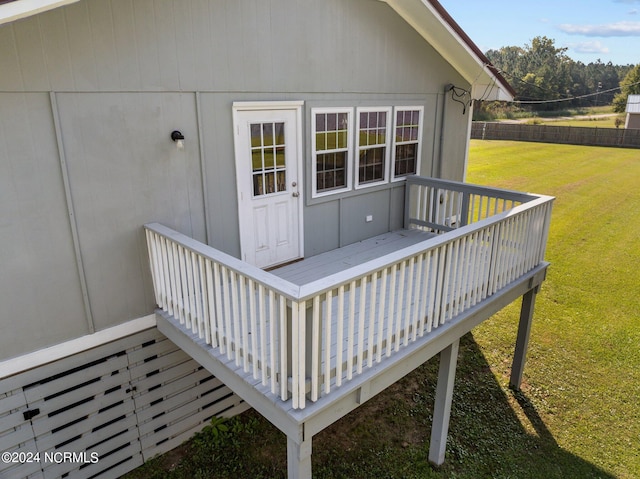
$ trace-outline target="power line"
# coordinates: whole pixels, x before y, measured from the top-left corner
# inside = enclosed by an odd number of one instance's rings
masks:
[[[516,100],[512,103],[527,104],[542,104],[562,102],[569,101],[591,97],[618,90],[622,90],[620,86],[619,87],[588,94],[559,99],[551,100],[532,100],[524,101]],[[640,82],[635,83],[628,86],[632,86],[640,84]]]
[[[622,86],[619,86],[614,88],[593,93],[582,95],[550,100],[515,100],[510,103],[525,104],[542,104],[557,103],[587,98],[604,94],[619,90],[621,90]],[[512,74],[503,70],[498,70],[500,74],[506,75],[526,85],[532,86],[544,91],[551,93],[557,93],[550,89],[542,87],[538,85],[524,81],[522,78],[519,78]],[[629,87],[639,85],[640,81],[625,86]]]

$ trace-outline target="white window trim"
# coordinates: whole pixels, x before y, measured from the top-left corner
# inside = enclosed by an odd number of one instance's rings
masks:
[[[356,126],[355,130],[356,142],[354,168],[353,166],[355,181],[355,189],[361,189],[389,183],[390,171],[390,164],[392,143],[391,138],[391,126],[395,116],[392,107],[380,107],[358,107],[356,110]],[[383,179],[378,181],[372,182],[360,183],[359,179],[360,161],[360,151],[368,147],[360,145],[360,113],[366,113],[373,112],[383,112],[387,113],[387,119],[385,136],[386,140],[385,144],[384,173]]]
[[[338,107],[332,108],[311,108],[311,142],[312,164],[312,198],[317,198],[345,192],[352,190],[353,178],[353,138],[354,134],[353,111],[353,107]],[[328,149],[321,152],[316,151],[316,114],[324,114],[326,113],[347,113],[347,122],[348,120],[347,134],[346,187],[318,192],[317,187],[317,155],[330,152]]]
[[[389,167],[391,182],[404,181],[408,175],[395,176],[396,146],[399,144],[405,144],[410,142],[396,142],[397,112],[404,111],[419,111],[418,137],[417,141],[416,162],[416,175],[420,174],[421,161],[422,140],[424,125],[424,106],[395,106],[393,114],[393,129],[392,136],[393,140],[391,150],[392,150],[390,163]]]

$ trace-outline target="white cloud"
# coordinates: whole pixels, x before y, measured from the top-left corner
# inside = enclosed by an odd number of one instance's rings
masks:
[[[636,36],[640,36],[640,22],[630,21],[622,21],[620,22],[598,25],[585,25],[563,24],[559,25],[559,29],[566,33],[574,35],[594,36],[603,37],[615,37]]]
[[[573,50],[578,53],[608,53],[610,52],[609,48],[605,46],[598,41],[586,41],[588,42],[570,43],[566,45]]]
[[[639,12],[638,11],[637,9],[633,9],[628,12],[629,15],[635,15]]]

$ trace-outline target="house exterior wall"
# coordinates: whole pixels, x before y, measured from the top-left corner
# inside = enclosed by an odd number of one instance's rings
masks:
[[[469,88],[462,78],[438,53],[384,3],[372,0],[255,0],[229,1],[85,0],[0,27],[0,213],[1,262],[0,299],[3,305],[0,359],[11,358],[149,314],[155,308],[141,225],[157,221],[231,254],[240,255],[233,141],[232,103],[238,101],[304,100],[303,116],[305,167],[305,252],[309,256],[401,225],[403,188],[399,182],[317,199],[310,198],[310,123],[312,107],[413,105],[425,107],[420,174],[463,179],[468,116],[443,93],[446,84]],[[178,151],[169,139],[170,131],[180,129],[186,136],[186,149]]]

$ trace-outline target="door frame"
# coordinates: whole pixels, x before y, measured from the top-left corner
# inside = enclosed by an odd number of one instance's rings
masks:
[[[305,195],[303,186],[305,177],[303,155],[303,149],[302,110],[304,105],[304,101],[234,101],[232,104],[232,112],[234,147],[234,162],[237,162],[237,157],[243,145],[238,145],[238,130],[239,126],[238,115],[239,112],[288,110],[295,112],[296,150],[296,159],[298,175],[297,187],[299,195],[298,198],[298,245],[299,255],[297,259],[304,257],[304,226],[303,217],[304,201]],[[236,177],[236,185],[238,206],[238,216],[242,211],[241,205],[243,201],[241,197],[238,185],[239,178]],[[242,236],[240,229],[240,218],[238,217],[238,222],[241,258],[245,258],[245,254]]]

